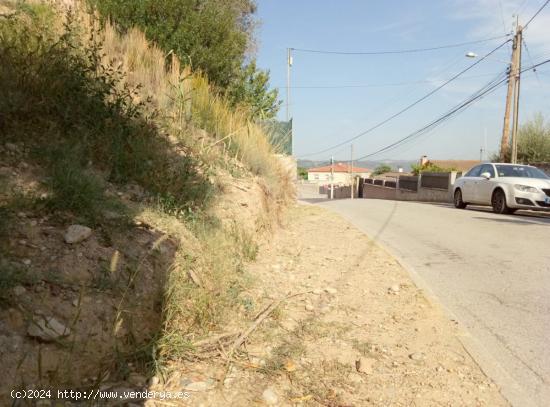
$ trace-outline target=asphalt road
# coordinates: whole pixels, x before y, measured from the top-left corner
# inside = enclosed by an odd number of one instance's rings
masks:
[[[485,372],[499,385],[504,396],[515,406],[550,406],[550,217],[530,214],[509,215],[495,215],[487,208],[454,209],[451,205],[362,199],[328,201],[309,200],[339,213],[372,238],[376,239],[401,261],[415,277],[447,310],[451,318],[455,318],[466,331],[463,343]]]

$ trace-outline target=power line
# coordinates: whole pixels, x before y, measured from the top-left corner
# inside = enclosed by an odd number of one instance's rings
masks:
[[[357,159],[360,160],[385,152],[392,150],[432,130],[458,113],[464,110],[476,101],[480,99],[487,94],[495,90],[507,81],[507,77],[503,77],[503,73],[496,77],[497,81],[493,80],[464,101],[443,115],[428,124],[391,144]],[[502,78],[499,81],[498,78]]]
[[[524,38],[522,38],[528,57],[531,63],[532,65],[533,63],[533,59],[530,52],[526,42]],[[539,77],[536,68],[533,68],[533,72],[534,72],[539,85],[541,85],[541,82]]]
[[[403,144],[432,130],[436,127],[456,114],[464,110],[476,101],[482,98],[495,90],[502,85],[507,82],[507,77],[498,81],[492,81],[474,94],[474,95],[448,112],[444,115],[418,130],[395,142],[374,152],[361,157],[355,160],[359,161],[380,153],[389,151]],[[523,69],[519,74],[533,69],[550,62],[550,58],[539,63]]]
[[[300,157],[305,157],[324,153],[349,143],[377,129],[397,117],[404,113],[434,94],[451,82],[483,61],[489,56],[508,43],[511,39],[508,39],[478,60],[449,79],[419,99],[392,115],[366,130],[347,140],[325,149],[316,152],[303,155]]]
[[[406,86],[418,84],[423,84],[434,83],[430,80],[418,80],[420,81],[400,82],[391,83],[371,84],[361,84],[339,85],[315,85],[291,86],[291,89],[330,89],[353,88],[360,88],[393,87]],[[491,73],[487,73],[484,74],[465,76],[460,79],[468,79],[489,76],[495,74]],[[285,88],[287,87],[279,87],[273,87],[277,89]]]
[[[373,51],[357,52],[336,51],[330,50],[309,49],[299,48],[290,48],[290,50],[307,53],[327,54],[346,55],[378,55],[397,54],[414,53],[425,52],[450,48],[454,48],[486,42],[509,37],[512,34],[508,34],[504,35],[478,40],[432,47],[410,49],[398,50]]]
[[[537,11],[531,18],[524,26],[523,29],[526,29],[528,26],[538,15],[550,2],[550,0],[546,0],[546,1]]]

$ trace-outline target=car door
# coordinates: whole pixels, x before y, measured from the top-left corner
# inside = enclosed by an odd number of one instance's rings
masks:
[[[476,166],[466,173],[462,179],[462,198],[464,202],[475,202],[476,197],[474,196],[475,190],[475,183],[479,180],[479,176],[481,168],[481,166]]]
[[[495,170],[493,164],[483,164],[480,169],[478,178],[474,185],[475,202],[482,204],[491,205],[491,200],[492,194],[495,183]],[[488,179],[480,175],[486,173],[490,173],[490,178]]]

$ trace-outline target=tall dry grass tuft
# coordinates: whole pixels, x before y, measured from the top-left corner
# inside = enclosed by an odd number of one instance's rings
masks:
[[[103,64],[118,67],[125,73],[124,82],[130,86],[139,88],[134,97],[136,102],[150,101],[151,105],[160,115],[163,126],[172,140],[183,145],[195,155],[199,156],[206,162],[221,164],[228,169],[237,162],[243,163],[249,171],[268,180],[268,185],[274,196],[284,198],[288,185],[280,186],[279,182],[287,184],[286,176],[274,154],[278,152],[270,143],[267,135],[259,125],[249,120],[248,111],[231,108],[228,102],[209,83],[207,78],[199,72],[192,72],[187,66],[182,69],[180,61],[172,52],[168,56],[157,46],[149,42],[141,31],[135,28],[123,34],[118,32],[114,23],[109,20],[101,27],[97,16],[76,8],[78,16],[85,33],[95,32],[100,34],[104,53]],[[198,129],[202,130],[208,134],[201,133]]]

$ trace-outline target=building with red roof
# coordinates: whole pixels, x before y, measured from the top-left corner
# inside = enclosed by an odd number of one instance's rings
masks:
[[[308,168],[308,181],[317,182],[321,184],[327,184],[331,182],[331,174],[333,174],[333,182],[336,184],[351,184],[352,170],[353,168],[353,176],[358,177],[369,177],[372,171],[371,169],[353,166],[352,167],[347,163],[334,163],[331,167],[331,165],[320,167]]]

